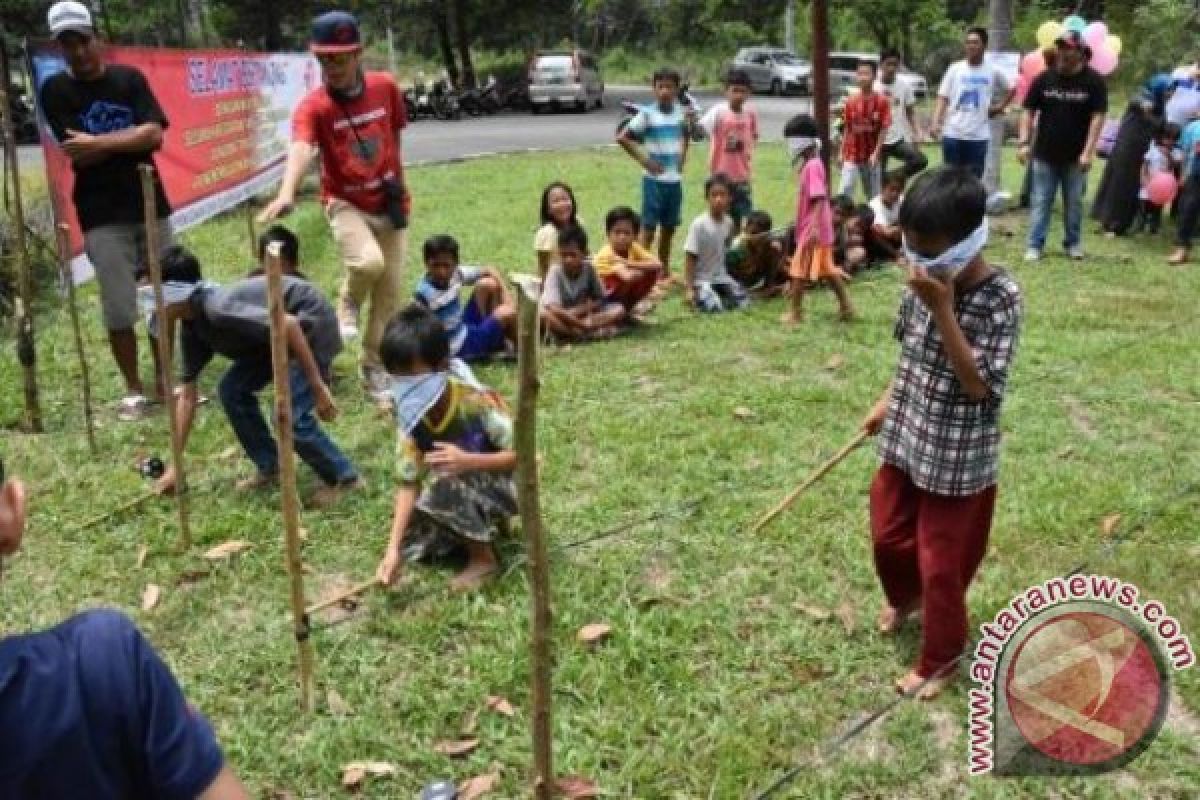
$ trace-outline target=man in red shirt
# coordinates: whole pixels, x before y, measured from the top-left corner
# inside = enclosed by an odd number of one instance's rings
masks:
[[[311,49],[319,61],[324,85],[304,98],[293,113],[292,136],[284,176],[277,196],[258,217],[263,223],[289,212],[294,205],[297,187],[316,155],[320,153],[321,201],[346,268],[337,311],[344,340],[358,337],[360,309],[369,302],[370,306],[362,346],[362,376],[367,390],[381,403],[389,397],[390,383],[379,359],[378,347],[386,324],[399,305],[410,200],[404,184],[401,160],[401,132],[407,123],[402,95],[390,73],[363,71],[361,65],[362,44],[356,19],[348,12],[334,11],[319,15],[313,22]]]
[[[856,180],[861,180],[867,202],[879,193],[879,165],[884,143],[884,134],[891,125],[890,105],[886,96],[875,91],[875,63],[867,61],[858,63],[856,73],[857,93],[850,96],[846,102],[843,112],[844,123],[840,193],[852,197]]]

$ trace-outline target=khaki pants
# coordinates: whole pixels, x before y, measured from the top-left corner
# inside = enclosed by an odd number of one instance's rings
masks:
[[[398,308],[402,285],[406,243],[406,230],[395,229],[386,215],[368,214],[342,200],[334,199],[326,207],[326,213],[345,268],[345,275],[341,290],[342,303],[348,298],[361,309],[369,303],[366,325],[362,333],[363,366],[380,367],[379,347],[385,326]]]

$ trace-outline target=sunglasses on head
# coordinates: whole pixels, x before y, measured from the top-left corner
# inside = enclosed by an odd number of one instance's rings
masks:
[[[315,57],[322,66],[343,66],[350,63],[354,57],[355,53],[327,53],[325,54],[319,54]]]

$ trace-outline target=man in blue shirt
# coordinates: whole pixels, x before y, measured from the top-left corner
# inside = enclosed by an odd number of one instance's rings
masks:
[[[113,800],[152,798],[167,800],[249,800],[249,795],[227,766],[209,723],[189,706],[170,671],[129,619],[114,611],[88,611],[46,631],[0,638],[0,799],[19,798]],[[13,554],[20,545],[25,521],[25,488],[18,479],[5,481],[0,465],[0,558]]]
[[[1177,248],[1167,261],[1171,264],[1180,265],[1188,262],[1193,241],[1200,227],[1200,117],[1187,124],[1179,144],[1184,156],[1181,186],[1176,204],[1177,212]]]

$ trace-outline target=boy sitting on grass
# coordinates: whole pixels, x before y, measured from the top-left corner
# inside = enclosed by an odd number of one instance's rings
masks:
[[[982,252],[987,240],[987,193],[981,182],[965,169],[943,167],[920,176],[903,202],[899,221],[904,231],[904,253],[909,274],[894,333],[902,348],[894,379],[863,423],[867,432],[880,435],[879,452],[882,462],[870,489],[870,520],[875,564],[886,598],[879,622],[881,633],[895,633],[908,615],[921,611],[923,626],[918,664],[895,683],[898,691],[931,700],[954,676],[953,664],[967,643],[966,592],[985,554],[995,504],[1000,442],[999,417],[1022,318],[1021,290],[1007,274],[989,265]]]
[[[898,169],[890,172],[885,176],[880,194],[870,200],[869,207],[873,217],[867,241],[869,260],[874,261],[897,261],[900,257],[902,245],[902,233],[899,223],[899,217],[907,176],[903,170]]]
[[[477,589],[499,569],[493,543],[497,533],[517,511],[513,473],[516,465],[512,420],[499,396],[480,385],[450,361],[450,344],[445,330],[433,313],[415,304],[399,312],[386,327],[380,347],[381,360],[393,379],[393,396],[399,433],[396,457],[396,477],[400,485],[395,494],[392,527],[388,545],[376,572],[379,582],[390,586],[400,574],[404,560],[439,559],[465,552],[466,564],[450,584],[455,591]]]
[[[732,183],[721,173],[707,179],[704,185],[708,210],[694,219],[690,227],[685,244],[685,300],[693,308],[704,313],[716,313],[744,308],[749,302],[746,292],[726,271],[727,245],[734,231],[733,222],[728,212],[732,199]]]
[[[451,355],[468,362],[482,361],[505,350],[507,342],[515,340],[516,309],[499,272],[491,267],[464,266],[459,263],[459,244],[450,235],[437,235],[426,240],[423,249],[426,274],[415,289],[415,301],[435,314],[445,328],[450,342]],[[460,297],[463,286],[475,286],[464,311]]]
[[[610,301],[619,303],[632,313],[647,313],[652,302],[649,298],[662,271],[662,264],[644,247],[637,240],[640,228],[640,221],[636,212],[628,206],[621,206],[611,209],[606,218],[607,243],[594,255],[593,264]]]
[[[552,266],[546,277],[541,299],[541,319],[546,330],[561,341],[582,341],[611,338],[620,332],[620,327],[628,318],[627,310],[620,302],[610,302],[591,262],[587,259],[588,247],[586,232],[578,225],[566,227],[559,232],[559,263]]]
[[[727,271],[747,290],[760,293],[764,296],[774,296],[787,281],[788,248],[786,238],[794,239],[794,232],[788,237],[771,234],[773,220],[766,211],[754,210],[749,213],[745,220],[742,233],[736,237],[730,246],[726,258]]]

